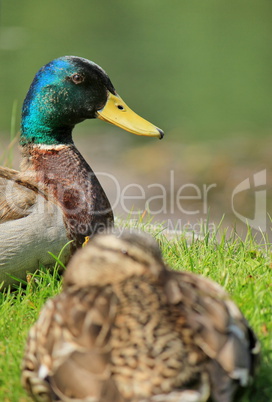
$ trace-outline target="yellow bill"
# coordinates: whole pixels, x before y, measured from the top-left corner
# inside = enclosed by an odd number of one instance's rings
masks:
[[[118,95],[114,95],[109,92],[107,101],[104,107],[97,111],[97,117],[100,119],[113,124],[120,127],[125,130],[137,135],[155,137],[162,139],[164,135],[163,131],[138,115],[130,109],[122,99]]]

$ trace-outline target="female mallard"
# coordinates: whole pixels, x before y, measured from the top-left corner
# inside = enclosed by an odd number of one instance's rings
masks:
[[[110,204],[98,180],[89,166],[73,143],[72,132],[74,126],[84,120],[98,117],[135,134],[162,138],[164,134],[161,130],[134,113],[117,94],[108,76],[99,66],[88,60],[70,55],[54,60],[40,69],[34,79],[23,104],[20,141],[23,159],[20,172],[11,169],[0,167],[0,284],[3,280],[6,285],[15,281],[9,275],[24,279],[26,271],[32,272],[39,267],[39,262],[45,266],[53,263],[48,251],[58,254],[60,250],[70,240],[74,240],[61,257],[65,263],[73,251],[83,243],[85,236],[93,234],[103,227],[112,226],[113,216]]]
[[[255,370],[259,355],[259,344],[241,312],[219,285],[203,277],[187,272],[170,271],[165,266],[159,249],[154,240],[144,234],[124,233],[119,238],[109,234],[95,236],[90,243],[73,257],[64,276],[64,289],[61,294],[47,301],[36,323],[30,330],[22,370],[23,385],[36,401],[90,401],[117,402],[126,401],[189,402],[206,401],[211,395],[212,401],[223,402],[232,401],[236,390],[247,385]]]

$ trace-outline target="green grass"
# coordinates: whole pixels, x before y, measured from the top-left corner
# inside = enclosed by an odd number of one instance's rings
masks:
[[[153,231],[162,248],[165,261],[175,270],[186,270],[206,276],[216,281],[226,288],[243,312],[256,332],[262,344],[262,362],[256,381],[241,401],[267,402],[272,400],[272,361],[271,334],[272,327],[271,318],[271,299],[272,281],[271,244],[257,245],[249,230],[247,238],[243,240],[236,236],[228,239],[223,235],[219,241],[212,235],[206,234],[202,240],[194,239],[190,240],[185,236],[170,240],[165,237],[159,228]],[[30,401],[20,384],[20,366],[26,337],[29,328],[36,319],[42,306],[46,299],[60,292],[61,286],[61,278],[56,268],[50,273],[43,269],[39,270],[27,285],[26,290],[19,286],[17,291],[0,294],[1,303],[0,310],[0,401],[24,402]],[[144,230],[145,225],[141,224]]]

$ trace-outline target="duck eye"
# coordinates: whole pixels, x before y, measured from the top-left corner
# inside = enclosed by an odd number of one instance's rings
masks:
[[[118,105],[117,108],[120,110],[124,110],[124,107],[122,105]]]
[[[72,81],[76,84],[79,84],[83,82],[84,81],[84,77],[81,75],[77,73],[73,74],[71,77]]]

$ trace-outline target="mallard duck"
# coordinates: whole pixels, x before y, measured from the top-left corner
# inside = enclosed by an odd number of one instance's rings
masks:
[[[97,117],[138,135],[163,138],[163,131],[134,113],[118,95],[105,71],[93,62],[79,57],[65,56],[54,60],[40,69],[34,78],[23,104],[20,142],[22,154],[21,172],[0,166],[0,284],[3,280],[6,285],[14,282],[13,277],[24,278],[26,271],[33,272],[42,264],[46,267],[54,262],[48,251],[57,255],[66,242],[72,241],[62,254],[62,259],[65,264],[71,255],[84,241],[85,237],[113,224],[113,215],[109,201],[94,173],[74,144],[72,137],[72,131],[75,125],[85,120]]]
[[[119,237],[113,234],[96,235],[87,245],[73,256],[64,275],[63,290],[61,294],[47,301],[37,321],[30,330],[22,370],[22,383],[29,393],[36,401],[100,401],[107,402],[134,401],[189,402],[206,401],[210,396],[213,401],[222,402],[232,401],[237,389],[248,384],[256,369],[259,353],[259,344],[243,315],[221,286],[203,277],[187,272],[170,271],[164,264],[159,247],[152,237],[139,233],[124,233]]]

